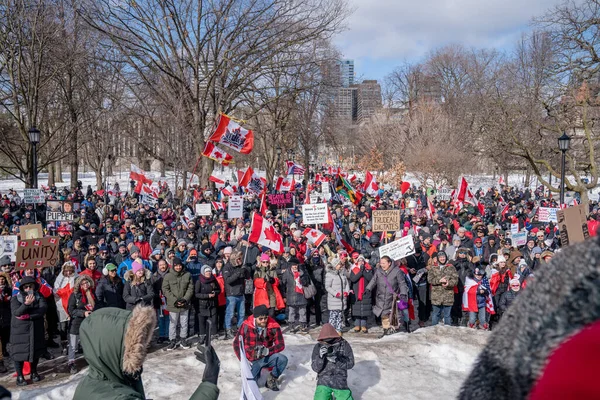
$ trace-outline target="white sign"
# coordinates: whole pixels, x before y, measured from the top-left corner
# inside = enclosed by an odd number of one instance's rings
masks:
[[[154,208],[158,206],[158,200],[153,197],[149,195],[141,195],[140,198],[140,203],[144,205],[147,205]]]
[[[319,203],[319,197],[320,197],[318,193],[310,193],[309,196],[310,204],[315,204]]]
[[[511,237],[514,237],[514,235],[518,234],[519,230],[519,225],[518,223],[514,223],[512,224],[511,225]]]
[[[239,218],[243,218],[243,197],[241,196],[231,196],[229,197],[228,208],[228,219]]]
[[[329,183],[323,183],[321,187],[322,197],[327,201],[329,201],[331,199],[331,195]]]
[[[326,203],[319,203],[315,204],[302,205],[303,222],[305,225],[324,224],[328,222],[328,207]]]
[[[513,247],[517,247],[526,245],[527,241],[527,231],[524,231],[513,234],[511,237]]]
[[[445,188],[443,187],[439,189],[436,195],[437,200],[440,201],[449,201],[450,199],[451,191],[449,188]]]
[[[379,248],[380,257],[388,256],[395,261],[401,259],[410,255],[415,254],[415,246],[413,241],[413,237],[409,235],[392,242]]]
[[[212,213],[211,207],[211,203],[197,203],[195,206],[195,211],[196,215],[201,216],[210,216]]]
[[[17,248],[18,236],[14,235],[8,236],[0,236],[0,258],[6,255],[10,256],[11,262],[16,262],[16,254]]]
[[[539,207],[538,212],[538,220],[541,222],[553,222],[557,223],[558,221],[557,214],[558,208]]]
[[[42,189],[34,189],[28,188],[30,189],[24,189],[24,194],[23,201],[25,204],[29,204],[44,203],[45,201],[45,195]]]

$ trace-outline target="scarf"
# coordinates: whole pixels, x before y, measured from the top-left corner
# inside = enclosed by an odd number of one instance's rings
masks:
[[[358,301],[362,301],[365,289],[365,280],[364,276],[359,277],[358,286],[358,290],[357,297]],[[357,274],[361,271],[359,266],[355,264],[355,265],[352,269],[353,274]],[[365,263],[364,267],[366,271],[371,269],[369,265]]]
[[[300,281],[300,273],[297,271],[293,273],[295,284],[295,292],[298,293],[302,294],[304,293],[303,288]]]
[[[85,305],[85,309],[88,311],[93,311],[95,306],[95,300],[94,295],[91,290],[84,291],[86,290],[80,288],[81,298],[82,303]]]

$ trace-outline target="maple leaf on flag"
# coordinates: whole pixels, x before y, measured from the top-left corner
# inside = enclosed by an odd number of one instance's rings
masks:
[[[318,233],[317,232],[313,230],[311,234],[312,237],[316,238],[318,235]]]
[[[223,156],[222,155],[219,151],[215,151],[214,154],[215,157],[219,159],[221,159]]]
[[[277,242],[278,240],[278,233],[277,233],[272,225],[270,225],[266,228],[265,228],[263,232],[264,232],[266,239],[270,242]]]
[[[378,187],[376,183],[374,181],[371,185],[372,189],[374,190],[378,190]]]

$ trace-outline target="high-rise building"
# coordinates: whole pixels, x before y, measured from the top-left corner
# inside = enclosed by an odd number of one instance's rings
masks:
[[[357,89],[354,85],[353,87],[342,87],[338,88],[334,101],[335,117],[341,121],[351,123],[356,121],[357,115]]]
[[[354,84],[354,60],[346,59],[338,61],[338,65],[340,69],[340,73],[341,85],[346,88],[347,88]]]
[[[360,122],[371,117],[376,111],[382,107],[382,100],[381,87],[377,81],[378,80],[365,80],[356,86],[357,92],[357,108],[356,119]]]

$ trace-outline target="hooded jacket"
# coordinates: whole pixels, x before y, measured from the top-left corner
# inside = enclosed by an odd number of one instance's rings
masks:
[[[11,309],[12,317],[11,324],[10,341],[8,345],[9,352],[13,361],[27,361],[32,362],[35,358],[39,358],[46,349],[44,322],[44,316],[47,309],[47,305],[43,296],[39,292],[39,283],[32,277],[26,277],[22,279],[21,283],[32,282],[36,284],[34,289],[35,299],[33,303],[29,305],[24,304],[26,293],[20,288],[18,294],[11,297]]]
[[[373,308],[373,313],[378,317],[384,314],[389,314],[394,306],[394,294],[405,297],[405,300],[408,301],[408,288],[404,274],[398,267],[391,266],[386,272],[381,268],[377,268],[374,276],[367,286],[367,289],[371,291],[376,288],[375,300],[376,304]]]
[[[142,367],[147,354],[147,346],[151,341],[156,322],[156,313],[152,307],[138,307],[131,311],[121,310],[113,308],[105,308],[92,313],[81,325],[80,333],[81,343],[85,358],[89,365],[87,374],[78,385],[75,391],[73,400],[138,399],[146,399],[141,376]],[[208,382],[202,382],[189,400],[216,400],[219,394],[219,390],[216,385]]]
[[[139,303],[146,306],[152,305],[154,296],[153,286],[151,280],[151,273],[149,269],[144,268],[144,274],[139,282],[134,282],[134,275],[133,270],[130,270],[125,273],[125,284],[123,294],[123,298],[126,304],[126,309],[131,310]]]
[[[162,284],[162,290],[166,300],[167,308],[166,306],[167,311],[177,313],[189,309],[191,300],[194,295],[194,285],[192,281],[191,275],[182,265],[182,270],[178,273],[172,267],[164,277]],[[180,308],[175,306],[176,301],[182,299],[187,302],[185,307]]]
[[[93,279],[86,275],[80,275],[75,281],[74,289],[69,298],[68,305],[68,312],[71,318],[69,333],[74,335],[78,335],[80,326],[85,318],[85,311],[94,311],[96,308],[97,301],[95,297],[95,287]],[[94,301],[93,305],[89,303],[87,298],[81,290],[81,284],[86,280],[90,285],[89,291],[93,297]]]
[[[313,349],[311,367],[317,374],[317,385],[321,385],[333,389],[344,390],[348,389],[347,378],[347,371],[353,368],[354,364],[354,358],[352,349],[349,343],[338,334],[334,327],[327,323],[323,325],[318,338],[319,343],[316,344]],[[324,346],[328,348],[328,352],[326,356],[320,357],[320,349]]]
[[[73,290],[75,284],[75,280],[77,277],[77,273],[76,269],[70,277],[67,277],[63,275],[65,265],[63,265],[62,269],[54,283],[54,287],[53,291],[59,319],[59,322],[64,322],[69,320],[68,309],[68,304],[69,298]]]
[[[11,281],[10,276],[6,273],[0,273],[0,276],[4,277],[6,281],[6,285],[0,291],[0,327],[5,328],[10,327],[11,319],[11,312],[10,303],[12,294]]]
[[[108,307],[114,307],[124,309],[125,307],[125,302],[123,298],[124,288],[123,281],[117,275],[114,280],[111,280],[107,269],[103,269],[103,277],[99,280],[95,291],[98,302],[97,308]]]

